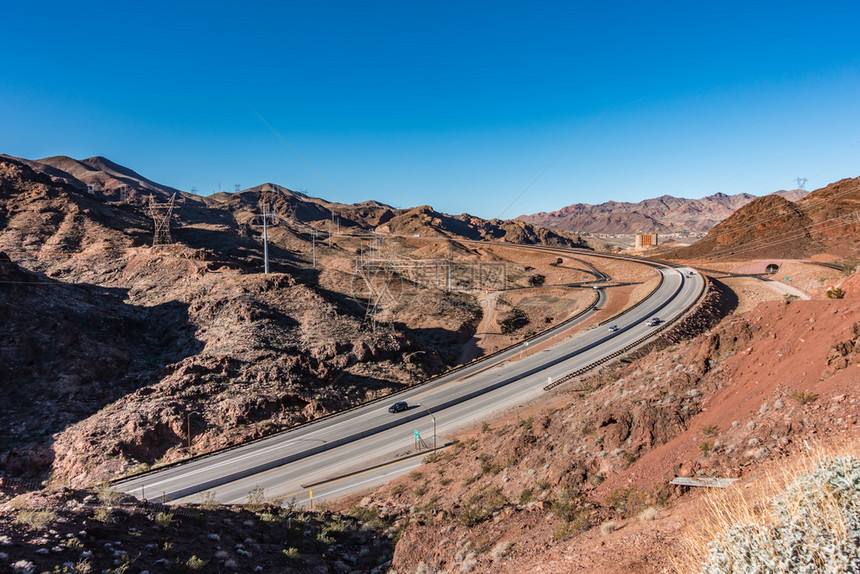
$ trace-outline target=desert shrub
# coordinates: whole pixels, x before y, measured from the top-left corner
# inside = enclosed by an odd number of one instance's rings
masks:
[[[545,283],[546,279],[544,275],[540,274],[534,274],[529,277],[529,286],[541,286]]]
[[[618,521],[611,520],[604,523],[600,525],[600,532],[605,536],[619,529],[621,525]]]
[[[529,320],[524,311],[518,308],[514,308],[509,312],[499,321],[500,329],[503,334],[508,334],[516,331],[524,327],[529,324]]]
[[[757,572],[766,573],[789,572],[801,574],[855,572],[860,571],[860,459],[849,457],[835,457],[821,461],[815,471],[799,478],[773,499],[770,509],[758,521],[743,521],[731,525],[723,536],[710,543],[708,557],[701,570],[702,574],[713,574],[725,572]]]
[[[172,522],[174,517],[174,511],[165,509],[165,510],[156,513],[154,517],[155,522],[160,526],[165,527],[169,526]]]
[[[205,492],[202,496],[200,506],[202,509],[209,510],[214,510],[220,506],[216,498],[216,492],[211,490]]]
[[[57,513],[51,510],[20,510],[15,517],[16,523],[28,526],[34,529],[41,530],[51,525],[57,518]]]
[[[800,405],[804,405],[810,403],[814,401],[818,398],[817,394],[810,391],[799,391],[792,394],[792,398]]]
[[[657,510],[654,506],[650,506],[645,508],[639,513],[638,518],[641,522],[649,522],[655,520],[657,517]]]
[[[712,425],[707,425],[702,427],[701,429],[703,433],[706,437],[711,437],[716,435],[719,433],[719,429],[716,425],[710,424]]]
[[[493,487],[471,495],[465,502],[464,507],[457,517],[460,522],[465,526],[470,527],[477,525],[487,519],[495,512],[501,509],[507,502],[507,500],[499,488]]]
[[[529,488],[525,488],[520,492],[519,503],[522,504],[526,504],[532,501],[534,497],[534,493],[533,489]]]
[[[572,521],[576,516],[581,507],[580,502],[577,498],[575,490],[566,488],[558,491],[555,498],[552,502],[550,506],[553,513],[560,518],[568,522]]]
[[[634,488],[629,488],[619,487],[614,490],[605,498],[605,505],[611,507],[624,516],[633,516],[645,503],[647,494]]]
[[[113,509],[108,506],[97,506],[94,510],[92,518],[98,522],[107,523],[111,521],[113,516]]]
[[[301,556],[299,550],[294,547],[288,547],[290,548],[283,549],[281,555],[281,559],[286,563],[292,565],[299,565],[303,564],[304,560]]]
[[[700,449],[704,457],[709,457],[714,448],[714,441],[707,440],[700,443]]]
[[[97,485],[97,494],[99,499],[102,504],[110,506],[117,504],[122,498],[123,494],[112,489],[108,482],[103,482]]]
[[[502,464],[494,463],[484,452],[479,457],[481,464],[481,470],[483,474],[488,474],[495,475],[499,473],[504,468]]]
[[[207,562],[199,558],[195,555],[193,555],[186,561],[185,565],[189,570],[193,571],[202,570],[206,566]]]
[[[263,488],[259,486],[256,486],[249,491],[247,500],[244,506],[247,510],[254,512],[261,510],[263,508],[265,501],[265,493]]]
[[[836,287],[832,287],[826,291],[827,298],[832,299],[843,299],[845,295],[845,291],[843,289]]]

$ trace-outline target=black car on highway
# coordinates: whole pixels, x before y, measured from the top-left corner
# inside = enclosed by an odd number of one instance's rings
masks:
[[[390,406],[388,410],[390,414],[391,413],[395,413],[407,410],[408,408],[408,403],[405,401],[399,401]]]

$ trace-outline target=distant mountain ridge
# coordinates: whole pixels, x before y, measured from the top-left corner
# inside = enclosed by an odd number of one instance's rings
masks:
[[[163,200],[174,194],[189,197],[193,196],[172,187],[157,183],[124,166],[118,164],[104,157],[96,156],[80,160],[65,156],[55,156],[34,160],[29,160],[1,154],[0,156],[23,162],[37,172],[49,176],[53,181],[65,183],[77,189],[84,190],[90,188],[96,193],[109,200],[127,200],[152,194],[159,199]]]
[[[550,245],[588,247],[579,237],[560,231],[551,230],[516,220],[486,220],[466,214],[455,216],[437,212],[428,206],[400,209],[372,200],[349,204],[329,201],[304,194],[273,183],[265,183],[235,193],[221,192],[206,196],[200,196],[157,183],[126,167],[100,156],[79,160],[66,156],[56,156],[35,160],[31,160],[0,154],[0,158],[24,164],[37,173],[82,192],[90,190],[97,199],[145,206],[149,194],[162,202],[175,193],[183,209],[174,213],[174,218],[188,223],[220,218],[221,224],[231,219],[245,226],[255,219],[261,202],[267,203],[275,214],[286,215],[310,226],[325,229],[331,224],[350,231],[376,231],[398,235],[414,235],[482,240],[493,240],[514,243],[541,243]]]
[[[855,257],[860,250],[860,177],[851,179],[844,179],[812,192],[793,203],[777,193],[755,199],[709,231],[706,236],[691,246],[662,253],[659,257],[686,260],[692,259],[807,258],[817,254],[826,254],[842,257]]]
[[[719,193],[699,199],[679,198],[667,195],[634,203],[611,201],[595,205],[580,203],[570,205],[553,212],[544,212],[521,216],[516,219],[532,224],[575,233],[612,234],[630,234],[638,232],[675,233],[705,233],[739,209],[754,200],[756,196],[745,193],[730,195]],[[808,193],[803,190],[784,190],[774,193],[794,202]]]

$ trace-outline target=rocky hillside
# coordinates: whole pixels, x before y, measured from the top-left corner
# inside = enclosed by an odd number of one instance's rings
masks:
[[[689,247],[668,252],[663,257],[682,259],[696,259],[807,258],[817,254],[828,254],[833,257],[855,257],[860,250],[860,178],[845,179],[815,191],[794,203],[773,195],[755,200],[715,227],[700,241]]]
[[[64,489],[48,492],[20,493],[22,489],[0,479],[0,571],[15,573],[50,572],[88,573],[95,572],[265,572],[269,573],[352,572],[385,573],[393,552],[393,541],[396,531],[389,523],[367,514],[299,511],[295,509],[266,506],[255,500],[230,508],[211,504],[181,508],[142,503],[130,497],[124,498],[104,489],[95,492]]]
[[[0,155],[2,157],[25,163],[36,171],[48,175],[53,181],[65,183],[81,190],[91,190],[94,195],[113,200],[141,200],[150,193],[165,199],[174,193],[181,194],[179,190],[152,181],[130,169],[115,163],[106,158],[97,156],[81,160],[76,160],[66,156],[57,156],[34,160],[26,160]]]
[[[487,423],[413,472],[362,500],[362,504],[408,524],[397,544],[393,566],[400,572],[664,572],[671,569],[670,555],[680,553],[684,522],[696,515],[697,492],[668,484],[675,476],[747,478],[770,462],[807,449],[808,444],[857,435],[858,415],[856,380],[860,362],[860,309],[856,297],[843,300],[777,301],[763,304],[743,316],[730,316],[709,332],[626,363],[619,363],[572,382],[528,412]]]
[[[9,406],[0,418],[0,466],[15,475],[46,476],[78,486],[138,468],[187,456],[189,433],[194,453],[210,450],[289,427],[393,391],[436,374],[457,363],[463,343],[473,335],[482,313],[473,294],[452,294],[402,278],[370,278],[368,284],[354,274],[355,257],[375,242],[378,250],[384,249],[374,230],[412,218],[375,201],[349,205],[328,202],[268,183],[237,193],[202,198],[179,193],[170,226],[173,244],[152,249],[153,221],[148,209],[150,194],[163,204],[175,191],[101,157],[79,161],[64,157],[30,161],[2,156],[0,164],[0,270],[6,281],[0,284],[0,400]],[[576,239],[524,224],[433,214],[430,226],[446,237],[571,245]],[[481,259],[478,251],[449,240],[433,255],[426,244],[412,246],[391,237],[384,248],[401,257],[416,249],[416,257],[444,257],[448,251],[467,262]],[[272,273],[264,276],[259,212],[263,202],[271,207],[268,251]],[[509,280],[527,279],[523,264],[510,267]],[[374,290],[388,279],[388,300],[379,300]],[[375,323],[367,320],[373,303]]]
[[[596,205],[577,203],[553,212],[519,216],[518,219],[532,224],[575,233],[610,234],[630,234],[638,232],[677,233],[705,233],[756,197],[747,193],[732,195],[718,193],[699,199],[684,199],[667,195],[634,203],[612,201]],[[799,190],[775,192],[775,194],[794,201],[804,196],[806,192]]]
[[[403,211],[391,218],[380,228],[381,232],[399,235],[414,235],[426,237],[439,237],[462,238],[474,240],[497,240],[511,243],[540,244],[575,247],[586,247],[585,243],[579,237],[563,232],[558,232],[516,220],[485,220],[465,214],[457,216],[451,216],[437,212],[428,206],[422,206]]]
[[[269,237],[273,274],[261,274],[261,243],[240,221],[256,200],[276,196],[275,190],[240,194],[232,211],[189,201],[177,207],[173,245],[152,249],[152,219],[141,205],[112,201],[7,157],[0,162],[0,311],[0,358],[0,399],[5,406],[0,422],[3,470],[19,475],[40,476],[51,470],[56,479],[84,485],[134,467],[187,456],[189,411],[194,450],[210,449],[293,425],[394,390],[439,372],[456,361],[463,338],[468,338],[479,320],[479,307],[467,298],[423,314],[434,320],[432,332],[420,319],[373,331],[364,320],[365,310],[350,292],[349,275],[336,269],[340,258],[351,264],[355,247],[348,243],[317,249],[327,264],[325,288],[308,264],[311,246],[306,224],[283,225]],[[368,214],[375,206],[356,206]]]

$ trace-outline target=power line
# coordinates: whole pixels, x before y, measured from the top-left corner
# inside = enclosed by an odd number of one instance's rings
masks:
[[[831,230],[843,225],[851,224],[842,216],[820,221],[804,227],[799,230],[794,230],[773,236],[735,247],[729,247],[709,253],[710,257],[720,258],[724,255],[735,255],[795,241],[806,236],[810,236],[813,227],[818,227],[817,231],[822,232]],[[860,216],[860,211],[856,211],[852,215]],[[830,225],[822,226],[822,224],[836,222]]]
[[[804,198],[804,205],[808,207],[812,207],[825,202],[829,202],[848,194],[858,192],[858,189],[848,189],[842,192],[830,196],[807,199]],[[737,227],[733,230],[740,230],[749,229],[779,218],[783,216],[779,215],[775,215],[764,219],[756,219],[751,223],[743,226]]]
[[[503,215],[532,187],[536,184],[539,179],[547,172],[566,154],[568,150],[584,136],[597,122],[606,112],[602,112],[583,130],[569,143],[565,149],[544,168],[533,181],[526,186],[496,218],[501,219]]]

